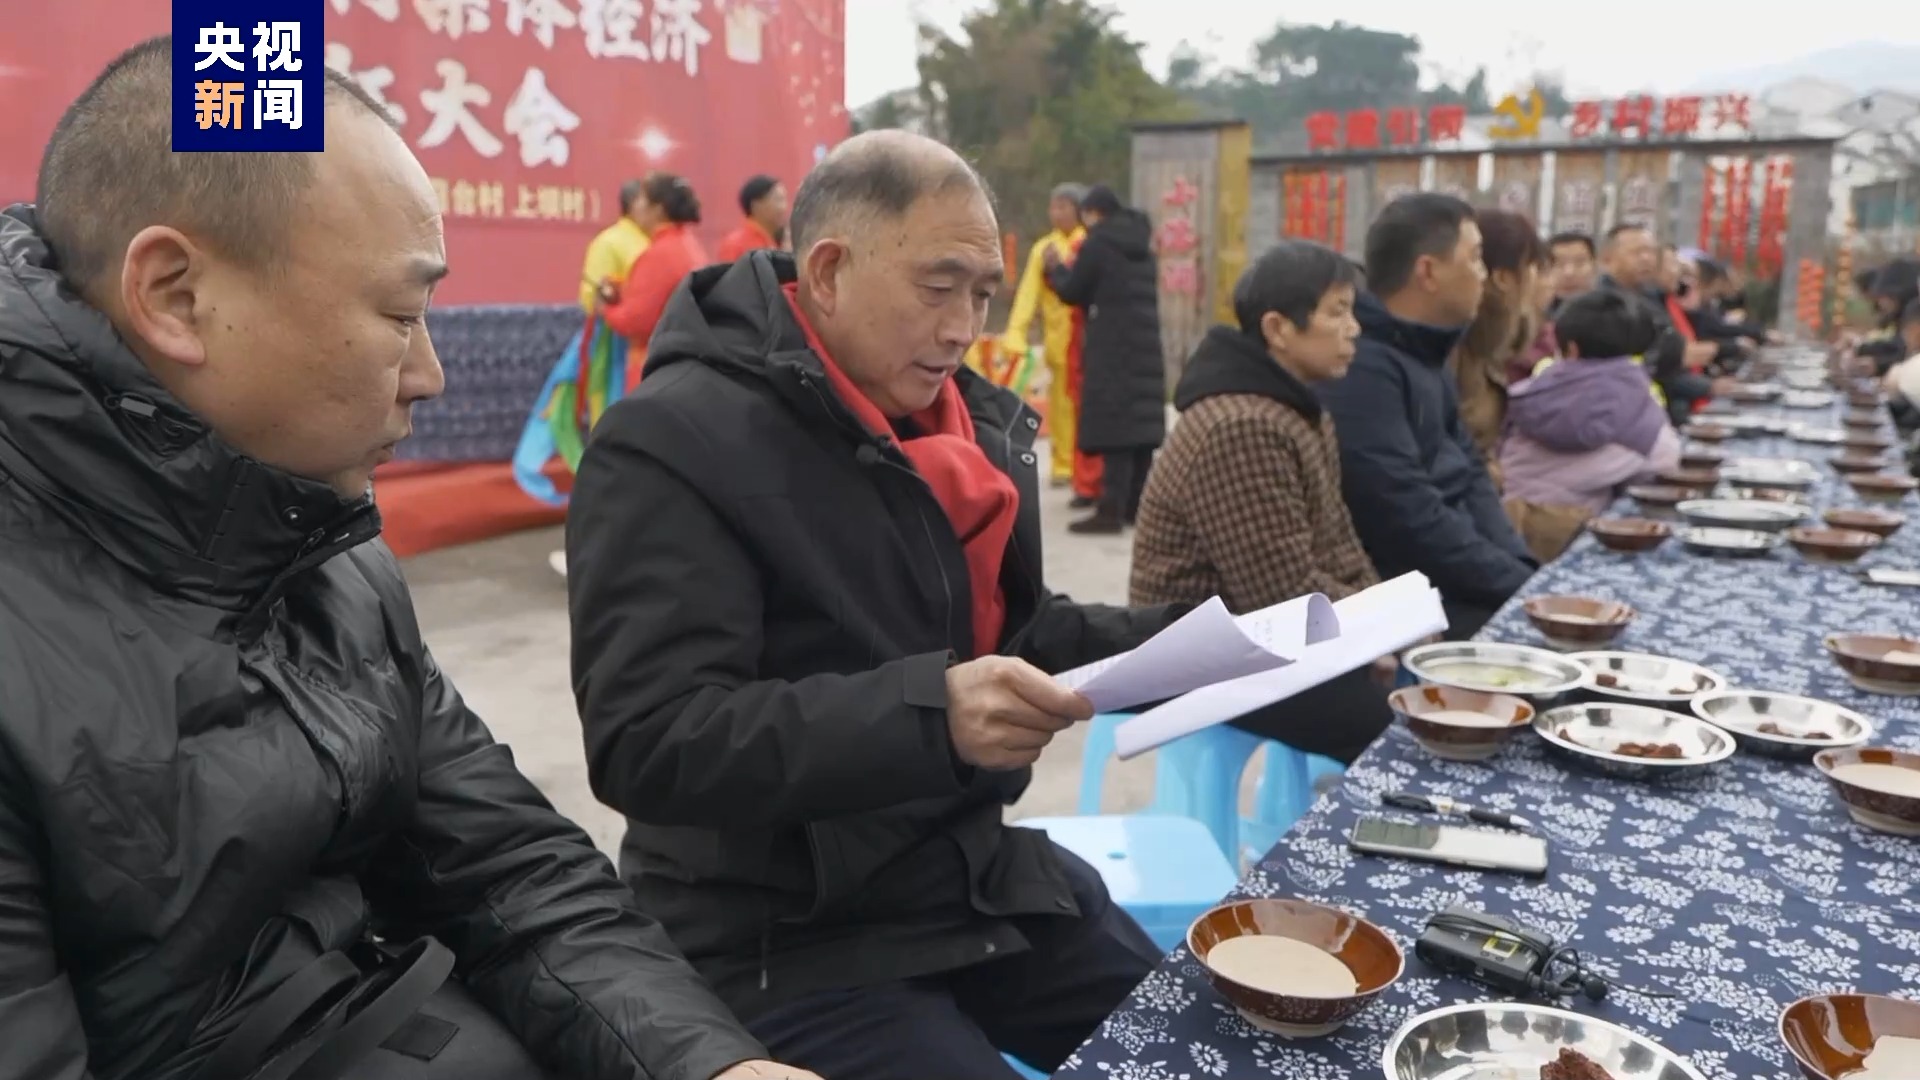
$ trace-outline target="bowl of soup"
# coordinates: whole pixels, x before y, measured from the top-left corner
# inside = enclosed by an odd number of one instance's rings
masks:
[[[1869,633],[1828,634],[1823,643],[1830,656],[1857,688],[1868,693],[1898,696],[1920,696],[1920,640],[1896,635]]]
[[[1535,714],[1533,706],[1516,696],[1432,685],[1404,687],[1389,695],[1389,704],[1396,715],[1404,719],[1417,744],[1442,760],[1477,761],[1493,757],[1514,733],[1530,726]]]
[[[1796,1001],[1783,1010],[1778,1021],[1779,1036],[1807,1080],[1913,1080],[1920,1077],[1920,1002],[1880,995],[1850,993],[1820,994]]]
[[[1608,644],[1618,638],[1635,617],[1635,610],[1625,603],[1597,597],[1576,595],[1545,595],[1527,598],[1522,606],[1533,627],[1554,647],[1573,650],[1589,649]]]
[[[1855,821],[1871,829],[1899,836],[1920,837],[1920,754],[1886,747],[1851,747],[1823,751],[1814,757],[1815,766],[1827,777],[1835,793]]]
[[[1422,683],[1524,698],[1537,706],[1549,703],[1585,684],[1587,669],[1556,652],[1528,646],[1474,642],[1444,642],[1414,648],[1403,655],[1403,666]]]
[[[1831,527],[1872,533],[1883,538],[1890,537],[1904,525],[1905,516],[1896,512],[1871,508],[1833,508],[1822,514],[1822,520]]]
[[[1846,475],[1847,483],[1859,497],[1866,501],[1890,505],[1900,503],[1920,485],[1914,477],[1906,475],[1861,472]]]
[[[1203,967],[1211,984],[1246,1021],[1260,1030],[1287,1038],[1314,1038],[1337,1031],[1400,978],[1405,966],[1404,954],[1388,935],[1373,923],[1337,908],[1295,899],[1249,899],[1216,905],[1193,923],[1187,936],[1188,949]]]

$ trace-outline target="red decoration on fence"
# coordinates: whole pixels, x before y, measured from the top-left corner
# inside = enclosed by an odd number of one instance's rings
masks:
[[[1616,102],[1612,120],[1614,134],[1626,135],[1630,130],[1645,138],[1652,130],[1653,98],[1645,95],[1620,99]]]
[[[1427,116],[1428,138],[1430,142],[1458,141],[1463,133],[1466,116],[1466,108],[1462,105],[1436,105],[1429,110]]]
[[[1338,148],[1341,123],[1339,114],[1331,111],[1320,111],[1307,116],[1304,121],[1307,132],[1310,151]]]
[[[1387,111],[1387,127],[1388,135],[1394,146],[1411,146],[1419,143],[1421,128],[1419,110],[1409,107],[1396,107]]]
[[[1357,109],[1346,114],[1345,121],[1345,144],[1348,149],[1378,149],[1381,145],[1380,116],[1377,109]]]
[[[1692,135],[1698,130],[1701,120],[1702,99],[1697,95],[1665,99],[1663,105],[1661,131],[1666,136]]]
[[[1575,138],[1583,138],[1590,137],[1600,132],[1605,122],[1605,101],[1582,101],[1576,103],[1570,127],[1570,134]]]

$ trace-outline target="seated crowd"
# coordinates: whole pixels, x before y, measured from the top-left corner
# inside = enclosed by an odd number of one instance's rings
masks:
[[[604,298],[609,320],[648,338],[643,382],[604,415],[580,468],[567,533],[574,686],[594,793],[629,819],[617,869],[523,777],[432,658],[380,526],[370,478],[444,380],[423,318],[448,264],[433,187],[377,103],[329,71],[324,154],[171,154],[171,42],[162,37],[124,54],[68,110],[44,153],[36,202],[0,214],[0,1031],[0,1075],[50,1080],[524,1080],[988,1080],[1015,1075],[1004,1055],[1055,1070],[1161,959],[1086,862],[1004,817],[1052,739],[1093,712],[1052,674],[1132,648],[1215,594],[1242,612],[1315,590],[1337,599],[1412,570],[1440,589],[1455,637],[1471,636],[1626,483],[1673,460],[1674,427],[1762,336],[1728,300],[1725,272],[1634,227],[1542,241],[1527,219],[1427,193],[1392,202],[1368,230],[1364,268],[1321,246],[1288,241],[1264,253],[1233,288],[1235,323],[1207,333],[1174,388],[1175,426],[1129,397],[1082,420],[1109,469],[1089,532],[1138,526],[1129,606],[1078,603],[1045,582],[1033,411],[963,365],[1006,270],[992,198],[975,169],[938,142],[898,132],[866,133],[829,152],[794,194],[788,253],[742,237],[735,261],[701,268],[698,200],[669,177],[625,195],[653,231],[656,287]],[[1125,309],[1155,277],[1144,217],[1103,188],[1085,194],[1079,260],[1048,259],[1047,286],[1094,309],[1088,343],[1130,349],[1120,372],[1159,393]],[[1237,722],[1261,734],[1350,762],[1387,726],[1392,656]],[[1910,275],[1876,292],[1891,346],[1870,348],[1894,391],[1919,400],[1920,312]]]

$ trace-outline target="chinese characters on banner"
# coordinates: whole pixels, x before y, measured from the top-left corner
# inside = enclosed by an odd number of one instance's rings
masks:
[[[1466,111],[1463,105],[1436,105],[1423,110],[1411,107],[1353,110],[1344,114],[1328,111],[1311,114],[1304,121],[1310,151],[1331,150],[1373,150],[1407,148],[1431,143],[1458,142],[1464,130]]]
[[[1554,232],[1574,232],[1592,236],[1599,232],[1603,206],[1603,197],[1606,173],[1606,151],[1556,152],[1555,157],[1555,196],[1552,202]]]
[[[1281,236],[1317,241],[1337,251],[1345,250],[1345,221],[1347,210],[1346,175],[1342,169],[1293,168],[1285,171],[1282,177],[1283,221]]]
[[[684,175],[708,209],[701,227],[709,244],[734,225],[733,195],[747,178],[764,172],[794,186],[818,158],[846,136],[848,117],[838,95],[844,51],[844,0],[320,0],[328,9],[325,63],[347,74],[388,110],[431,177],[448,224],[450,259],[461,269],[442,291],[449,302],[565,300],[577,290],[580,254],[591,234],[616,212],[620,184],[659,169]]]
[[[1642,95],[1613,100],[1580,101],[1561,119],[1571,139],[1660,140],[1743,137],[1751,132],[1751,100],[1746,94],[1729,93],[1709,96],[1684,96],[1661,100]],[[1306,117],[1303,123],[1309,151],[1374,151],[1460,143],[1468,120],[1464,106],[1438,105],[1425,108],[1358,109],[1344,113],[1321,111]],[[1497,104],[1484,134],[1495,143],[1537,140],[1544,134],[1545,102],[1537,88],[1523,96],[1510,93]]]
[[[1666,204],[1671,154],[1664,151],[1621,151],[1618,156],[1617,202],[1614,221],[1642,225],[1664,239],[1667,215],[1663,211]]]
[[[1200,296],[1200,242],[1195,218],[1200,193],[1187,176],[1176,176],[1162,200],[1163,211],[1155,242],[1159,266],[1162,292],[1168,296],[1191,298]]]
[[[172,7],[172,149],[177,152],[212,151],[237,152],[282,151],[316,152],[325,149],[320,52],[323,0],[298,0],[270,5],[267,13],[250,0],[177,0]]]

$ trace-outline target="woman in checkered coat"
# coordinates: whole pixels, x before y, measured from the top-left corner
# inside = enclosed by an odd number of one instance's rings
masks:
[[[1351,361],[1359,328],[1352,312],[1359,275],[1352,263],[1317,243],[1287,241],[1268,251],[1242,276],[1233,293],[1238,327],[1217,326],[1208,331],[1184,370],[1173,399],[1181,416],[1153,465],[1141,502],[1129,590],[1133,604],[1204,601],[1217,593],[1234,612],[1252,611],[1314,591],[1338,600],[1377,583],[1378,576],[1361,546],[1342,498],[1339,458],[1332,421],[1321,409],[1310,384],[1340,377]],[[1236,720],[1236,726],[1344,762],[1354,760],[1391,722],[1384,683],[1391,681],[1392,657]]]

